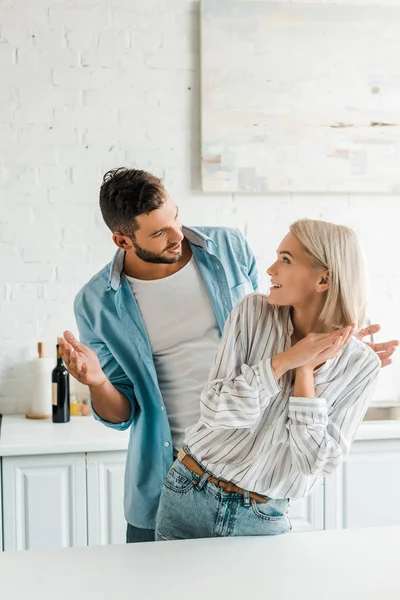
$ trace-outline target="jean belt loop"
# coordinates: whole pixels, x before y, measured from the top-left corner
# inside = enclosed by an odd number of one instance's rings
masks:
[[[204,486],[208,480],[210,476],[210,474],[206,471],[205,471],[198,483],[196,487],[197,490],[199,490],[203,489]]]
[[[250,507],[250,498],[249,491],[247,490],[243,490],[244,500],[244,506],[248,507],[249,505]]]

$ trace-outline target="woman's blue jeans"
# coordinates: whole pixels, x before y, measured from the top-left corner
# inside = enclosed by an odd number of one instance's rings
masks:
[[[267,503],[258,502],[250,499],[248,493],[243,494],[227,492],[207,480],[210,474],[206,473],[202,476],[197,475],[186,467],[177,459],[173,464],[164,481],[156,524],[156,540],[169,540],[232,536],[277,535],[289,532],[291,528],[291,524],[287,516],[289,505],[289,499],[271,499],[266,497]]]

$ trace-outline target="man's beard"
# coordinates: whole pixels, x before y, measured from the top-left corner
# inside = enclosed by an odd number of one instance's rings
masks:
[[[134,239],[131,240],[136,251],[136,255],[145,262],[156,264],[173,264],[177,262],[182,256],[182,250],[176,255],[174,257],[168,258],[162,254],[157,254],[144,249],[145,248],[140,247]],[[174,247],[178,244],[172,244],[167,247],[164,252],[169,249]]]

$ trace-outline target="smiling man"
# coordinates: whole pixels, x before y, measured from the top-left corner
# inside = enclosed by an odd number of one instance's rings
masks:
[[[155,540],[154,527],[164,477],[182,445],[185,429],[197,422],[200,412],[200,394],[206,383],[226,319],[238,301],[251,292],[259,290],[260,280],[255,258],[242,234],[234,229],[211,227],[184,228],[179,219],[178,207],[169,196],[161,180],[145,171],[121,168],[106,173],[100,192],[100,208],[118,249],[113,260],[91,279],[77,295],[74,307],[80,335],[80,343],[68,330],[60,340],[60,350],[68,370],[78,381],[89,386],[94,416],[110,427],[121,430],[131,427],[125,478],[125,512],[128,542]],[[383,365],[389,363],[393,342],[375,346]],[[367,336],[372,330],[364,330]]]

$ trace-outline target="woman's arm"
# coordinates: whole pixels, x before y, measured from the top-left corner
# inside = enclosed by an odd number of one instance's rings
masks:
[[[354,332],[354,325],[344,328],[343,334],[339,335],[332,345],[319,354],[311,361],[295,369],[294,397],[310,398],[315,398],[316,394],[314,382],[314,370],[328,360],[338,357],[341,353],[343,349],[349,342]],[[295,349],[297,345],[293,347]]]
[[[313,369],[301,367],[296,369],[295,374],[294,390],[293,395],[296,397],[310,398],[315,398],[316,394],[314,382],[314,374]]]
[[[311,334],[287,350],[273,357],[276,337],[284,335],[283,328],[279,328],[274,317],[273,308],[268,304],[264,295],[258,294],[251,294],[244,299],[234,308],[226,323],[214,363],[209,376],[209,380],[201,395],[200,409],[202,422],[210,428],[250,428],[257,424],[261,415],[273,397],[282,391],[277,380],[287,371],[318,357],[325,348],[331,348],[342,332],[336,332],[325,334]],[[266,357],[255,364],[249,364],[249,355],[253,352],[261,356],[263,352],[257,352],[258,348],[262,348]]]
[[[247,364],[247,358],[253,343],[266,343],[267,339],[262,336],[267,330],[273,336],[272,327],[271,308],[266,304],[264,296],[255,294],[247,297],[234,308],[226,323],[214,363],[209,376],[209,380],[201,395],[201,419],[209,428],[249,428],[258,422],[262,411],[266,408],[271,398],[281,391],[271,365],[271,359],[265,359],[254,365]]]
[[[329,409],[325,398],[315,398],[315,391],[314,384],[310,380],[310,371],[304,370],[299,375],[297,389],[309,387],[309,391],[313,392],[312,396],[297,396],[295,383],[295,395],[289,398],[289,406],[287,428],[289,432],[292,461],[303,474],[310,475],[324,475],[332,473],[336,468],[347,456],[358,427],[366,411],[377,380],[380,369],[380,364],[377,358],[368,353],[355,361],[350,358],[348,367],[354,375],[342,389],[338,380],[338,393]]]

